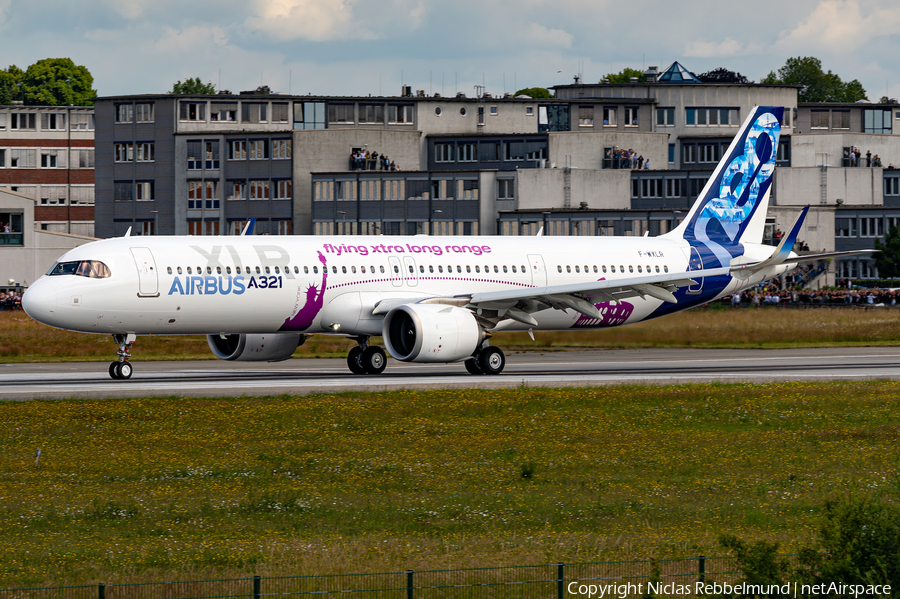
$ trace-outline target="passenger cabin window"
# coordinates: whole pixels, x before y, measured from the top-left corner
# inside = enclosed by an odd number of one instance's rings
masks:
[[[107,278],[111,276],[109,268],[103,263],[99,261],[89,260],[78,261],[57,263],[46,273],[50,276],[69,275],[80,276],[90,278]]]

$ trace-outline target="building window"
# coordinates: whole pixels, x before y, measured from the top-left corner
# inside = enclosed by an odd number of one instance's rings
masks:
[[[328,123],[354,123],[354,104],[328,104]]]
[[[579,106],[579,127],[593,127],[594,121],[594,106]]]
[[[115,150],[114,159],[116,163],[129,162],[133,161],[133,143],[115,143],[114,146]]]
[[[638,107],[625,107],[625,127],[634,127],[638,126]]]
[[[136,145],[136,162],[154,162],[155,158],[155,144],[152,142],[141,142]]]
[[[41,149],[41,168],[53,169],[58,168],[66,168],[65,157],[65,150],[57,150]]]
[[[279,200],[290,200],[292,197],[292,185],[291,180],[277,180],[273,182],[274,192],[275,194],[274,199]]]
[[[811,129],[820,129],[827,130],[829,126],[829,110],[811,110],[811,123],[810,125]]]
[[[435,162],[443,163],[448,162],[454,162],[454,144],[450,143],[435,143]]]
[[[535,161],[540,160],[545,160],[547,157],[547,151],[546,147],[542,147],[538,149],[527,153],[526,154],[526,160],[531,160]]]
[[[683,179],[665,179],[665,194],[667,198],[677,198],[682,197],[683,193]]]
[[[277,226],[277,230],[275,234],[280,235],[292,235],[292,221],[288,220],[279,220],[274,222]]]
[[[390,124],[412,124],[413,120],[413,105],[388,105],[388,119]]]
[[[42,205],[66,205],[66,186],[59,186],[41,185],[40,194],[40,200]]]
[[[130,181],[119,181],[114,183],[114,201],[120,202],[127,201],[133,201],[134,197],[134,184]]]
[[[219,144],[219,140],[207,140],[203,142],[205,158],[205,168],[213,170],[218,169],[220,165]]]
[[[269,189],[269,180],[251,180],[249,183],[249,193],[250,191],[249,200],[266,200],[270,198]]]
[[[884,196],[895,196],[900,195],[900,177],[890,177],[884,179]]]
[[[267,113],[268,105],[267,103],[252,103],[244,102],[241,104],[242,122],[252,124],[269,122]]]
[[[287,123],[289,119],[289,105],[286,103],[272,103],[272,117],[271,122],[276,123]]]
[[[738,117],[738,110],[726,108],[686,108],[686,126],[735,126],[739,124]]]
[[[504,160],[511,161],[518,161],[524,159],[524,148],[525,144],[521,142],[503,142],[504,152]]]
[[[35,130],[36,128],[35,124],[36,120],[35,113],[20,113],[12,112],[11,117],[10,130]]]
[[[836,237],[857,237],[857,223],[855,218],[836,218],[835,223]]]
[[[832,114],[833,128],[836,130],[850,130],[850,110],[835,110]]]
[[[151,201],[155,199],[154,192],[155,186],[153,181],[136,182],[136,201]]]
[[[135,107],[136,122],[141,123],[149,123],[154,122],[154,103],[137,103]]]
[[[490,115],[495,116],[499,115],[498,114],[498,107],[496,106],[491,106],[490,109]]]
[[[74,131],[79,130],[94,130],[94,114],[78,113],[72,113],[70,120],[70,129]]]
[[[669,144],[668,147],[668,163],[670,164],[674,164],[675,162],[675,144]]]
[[[790,160],[790,141],[785,141],[783,140],[779,142],[776,154],[776,161],[781,162],[785,162]]]
[[[860,237],[879,237],[883,236],[883,221],[881,217],[864,217],[859,219],[859,231]]]
[[[656,112],[657,116],[657,126],[674,126],[675,122],[675,107],[668,107],[666,108],[657,108]]]
[[[612,107],[603,107],[603,126],[614,127],[617,125],[616,114],[616,108]]]
[[[187,147],[187,170],[201,170],[203,163],[202,158],[203,142],[199,140],[189,140],[186,145]]]
[[[217,209],[221,206],[218,194],[218,180],[208,180],[200,181],[198,180],[188,181],[188,209]]]
[[[10,149],[10,159],[9,168],[33,169],[36,168],[36,149]]]
[[[2,111],[0,111],[0,130],[5,130],[7,126],[7,113]]]
[[[457,145],[458,161],[461,162],[476,162],[477,160],[476,143],[462,143]]]
[[[238,106],[237,102],[226,102],[228,103],[213,102],[211,106],[210,119],[211,122],[235,122],[237,119],[237,110]]]
[[[115,123],[133,123],[134,106],[131,104],[117,104],[115,107]]]
[[[0,168],[5,168],[6,166],[6,150],[4,149],[0,149]]]
[[[246,181],[241,180],[227,181],[227,189],[228,191],[227,200],[245,200],[247,197],[247,186]]]
[[[696,146],[693,144],[683,144],[683,163],[696,163]]]
[[[362,124],[384,124],[384,106],[380,104],[370,105],[359,105],[359,122]]]
[[[884,134],[888,134],[892,133],[892,129],[891,110],[873,109],[864,109],[863,116],[864,125],[863,132],[867,133]]]
[[[184,101],[180,103],[180,121],[206,121],[206,102],[186,102]]]
[[[719,144],[699,144],[699,157],[698,162],[705,163],[713,163],[719,161]]]
[[[83,148],[81,149],[75,149],[71,150],[70,168],[86,168],[90,169],[94,168],[95,152],[94,148]]]
[[[264,160],[269,158],[269,145],[267,139],[261,139],[259,140],[251,140],[250,145],[249,160]]]
[[[82,186],[70,186],[70,203],[74,205],[82,204],[85,205],[90,205],[94,204],[95,195],[94,194],[95,189],[93,185],[86,185]]]
[[[247,156],[247,140],[228,140],[228,160],[246,160]]]
[[[41,114],[41,130],[65,130],[65,113],[48,113],[46,112]]]
[[[272,142],[272,158],[277,160],[290,159],[291,157],[291,139],[274,139]]]
[[[515,179],[498,179],[498,200],[515,200]]]
[[[526,106],[525,111],[526,116],[534,116],[534,107],[532,106]]]
[[[662,197],[662,179],[641,179],[641,197],[646,198],[657,198]]]

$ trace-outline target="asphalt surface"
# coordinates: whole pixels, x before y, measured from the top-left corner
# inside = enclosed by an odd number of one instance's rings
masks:
[[[137,355],[132,379],[118,382],[109,378],[106,363],[0,364],[0,400],[166,396],[248,396],[370,390],[457,388],[507,388],[521,386],[589,386],[630,383],[659,384],[718,381],[723,382],[806,381],[900,379],[900,348],[882,347],[878,348],[831,348],[776,350],[711,350],[689,349],[590,350],[547,352],[536,351],[508,353],[506,368],[501,375],[469,375],[462,364],[410,364],[389,360],[385,373],[375,376],[351,375],[344,359],[296,359],[278,363],[239,363],[218,361],[142,362]]]

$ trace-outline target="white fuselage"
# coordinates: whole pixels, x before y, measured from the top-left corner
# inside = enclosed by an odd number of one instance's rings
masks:
[[[104,279],[70,275],[42,277],[29,288],[29,313],[45,324],[65,329],[96,333],[172,334],[265,333],[284,331],[354,335],[380,335],[382,317],[371,314],[379,301],[461,295],[515,288],[534,288],[603,279],[632,278],[641,274],[686,272],[690,247],[682,240],[640,237],[512,237],[262,236],[186,237],[140,236],[104,240],[77,247],[58,261],[97,260],[107,265],[111,275]],[[661,305],[660,299],[630,298],[627,312],[612,304],[610,320],[593,322],[577,312],[548,309],[533,314],[539,329],[550,330],[610,326],[643,320]],[[754,282],[734,280],[715,294],[716,298]],[[495,330],[524,329],[528,326],[506,319]],[[680,310],[697,304],[679,303]]]

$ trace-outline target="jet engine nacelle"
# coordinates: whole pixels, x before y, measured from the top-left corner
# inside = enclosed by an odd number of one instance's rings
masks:
[[[207,335],[208,343],[213,354],[219,359],[233,361],[266,361],[271,362],[282,361],[290,358],[293,353],[306,339],[306,335],[291,333],[276,333],[272,334],[243,334],[219,335]]]
[[[409,362],[450,362],[468,359],[479,347],[486,336],[471,311],[463,308],[439,304],[407,304],[396,308],[387,313],[383,325],[383,339],[390,354],[397,360]]]

